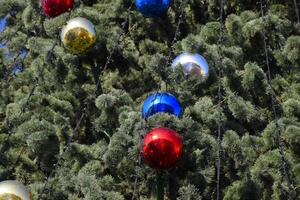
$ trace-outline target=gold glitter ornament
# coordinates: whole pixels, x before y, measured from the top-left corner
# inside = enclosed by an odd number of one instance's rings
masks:
[[[0,182],[0,200],[32,200],[31,195],[28,191],[26,187],[22,184],[16,181],[14,181],[8,180],[10,181],[6,181]]]
[[[86,19],[81,17],[77,17],[70,20],[67,24],[62,30],[61,35],[61,39],[64,45],[71,53],[76,54],[82,54],[86,52],[91,48],[92,48],[96,41],[96,32],[94,26],[90,21]]]
[[[23,200],[21,198],[13,194],[5,193],[6,194],[1,194],[0,196],[0,200]]]

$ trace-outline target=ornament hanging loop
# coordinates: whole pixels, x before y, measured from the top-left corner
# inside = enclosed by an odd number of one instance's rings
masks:
[[[164,200],[164,186],[163,173],[161,172],[157,172],[157,198],[155,199],[160,200]]]

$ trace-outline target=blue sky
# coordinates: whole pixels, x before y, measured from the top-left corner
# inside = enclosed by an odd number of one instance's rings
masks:
[[[19,63],[16,63],[14,66],[12,72],[10,73],[15,75],[21,72],[22,72],[23,68]],[[0,33],[4,31],[7,24],[7,18],[5,17],[1,18],[0,19]],[[24,50],[23,50],[20,56],[21,59],[25,58],[27,55],[28,51]],[[10,59],[11,58],[14,56],[9,53],[7,53],[6,58]],[[3,48],[4,45],[0,42],[0,48]]]
[[[6,17],[4,17],[0,19],[0,32],[3,32],[5,28],[7,20],[6,21]]]
[[[6,26],[7,21],[6,18],[7,17],[2,17],[4,18],[0,18],[0,33],[3,32]],[[0,44],[0,48],[4,47],[3,46],[1,41]]]

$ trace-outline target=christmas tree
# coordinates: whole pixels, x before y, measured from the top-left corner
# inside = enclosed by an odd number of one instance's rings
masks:
[[[143,15],[132,0],[81,0],[69,1],[46,9],[44,4],[64,1],[12,0],[0,0],[0,42],[0,181],[16,180],[26,185],[34,200],[143,200],[156,198],[157,193],[163,193],[165,200],[209,200],[213,199],[236,200],[275,200],[300,199],[300,40],[299,3],[295,0],[243,0],[174,0],[163,14],[157,17]],[[183,152],[175,166],[167,170],[154,170],[144,163],[141,154],[143,139],[148,132],[159,127],[165,127],[176,131],[182,138]],[[167,92],[175,96],[182,106],[182,115],[178,117],[167,113],[157,113],[144,120],[141,111],[144,101],[156,92]],[[60,34],[68,22],[78,17],[86,19],[94,26],[95,34],[90,30],[90,43],[80,43],[73,52]],[[183,52],[202,55],[209,65],[209,77],[204,80],[198,77],[186,75],[180,68],[171,68],[172,61]],[[93,26],[85,23],[86,31]],[[87,39],[86,35],[81,35],[82,39]],[[74,32],[67,37],[73,38]]]

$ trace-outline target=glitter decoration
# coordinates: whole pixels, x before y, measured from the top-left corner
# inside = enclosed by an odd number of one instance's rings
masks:
[[[0,195],[0,200],[21,200],[23,199],[13,194],[5,193]]]
[[[71,19],[63,29],[61,35],[61,39],[64,45],[71,53],[76,54],[81,54],[85,53],[90,49],[92,48],[96,41],[96,33],[93,24],[88,20],[84,18],[78,17],[77,18]]]

